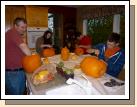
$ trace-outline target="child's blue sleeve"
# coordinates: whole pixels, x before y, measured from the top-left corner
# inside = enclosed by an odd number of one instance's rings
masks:
[[[116,62],[114,62],[108,61],[107,73],[115,77],[117,77],[122,69],[125,63],[125,57],[124,53],[121,53],[121,55]]]

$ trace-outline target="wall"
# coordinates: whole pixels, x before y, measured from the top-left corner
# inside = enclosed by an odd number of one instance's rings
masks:
[[[60,26],[57,26],[60,28],[59,35],[61,38],[61,45],[63,45],[63,41],[64,37],[67,33],[68,29],[71,27],[76,29],[76,16],[77,12],[76,14],[76,8],[65,7],[61,6],[48,6],[49,8],[49,13],[52,13],[58,15],[60,17],[59,21],[58,21]]]

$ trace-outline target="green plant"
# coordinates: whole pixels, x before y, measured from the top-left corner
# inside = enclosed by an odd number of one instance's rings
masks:
[[[105,43],[107,39],[108,35],[112,33],[113,21],[113,16],[108,16],[106,17],[102,17],[93,19],[89,19],[88,22],[88,35],[90,35],[92,39],[92,45],[95,45],[99,43]]]

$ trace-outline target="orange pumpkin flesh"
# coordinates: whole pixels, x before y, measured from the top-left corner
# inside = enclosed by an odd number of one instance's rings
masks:
[[[24,57],[22,63],[23,67],[26,72],[31,73],[37,69],[37,68],[41,66],[41,59],[39,55],[38,54],[34,54],[36,55],[26,56]]]
[[[48,49],[44,49],[42,53],[44,57],[50,57],[55,55],[55,51],[54,48],[46,48]]]
[[[68,48],[66,47],[65,47],[61,49],[61,56],[62,60],[67,61],[69,58],[70,52]]]
[[[100,60],[96,57],[89,57],[91,56],[84,58],[80,64],[80,66],[83,72],[87,75],[97,78],[102,76],[103,74],[104,76],[105,71],[106,73],[107,66],[105,62],[101,60]]]
[[[79,47],[75,49],[75,54],[78,55],[83,55],[84,54],[84,50],[81,48]]]

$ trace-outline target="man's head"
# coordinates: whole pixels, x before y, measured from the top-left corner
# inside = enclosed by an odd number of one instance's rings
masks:
[[[25,30],[26,32],[27,27],[27,23],[25,19],[23,18],[17,17],[14,21],[13,23],[15,28],[21,35],[24,34]]]
[[[120,35],[116,33],[112,33],[108,38],[107,43],[107,48],[111,49],[115,47],[119,46],[120,40]]]

